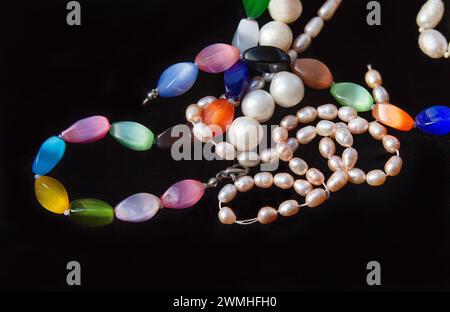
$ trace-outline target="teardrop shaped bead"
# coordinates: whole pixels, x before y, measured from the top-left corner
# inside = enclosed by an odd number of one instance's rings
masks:
[[[148,150],[152,147],[154,139],[153,133],[146,127],[141,124],[135,122],[127,121],[117,122],[112,124],[109,132],[112,137],[116,140],[122,145],[132,150],[139,151],[143,151]]]
[[[414,125],[414,121],[412,117],[404,111],[396,106],[391,104],[376,104],[373,108],[372,113],[373,117],[379,122],[398,130],[405,131],[410,131]]]
[[[156,196],[151,194],[145,193],[139,193],[131,196],[127,198],[118,204],[114,209],[115,215],[117,219],[124,221],[137,223],[146,221],[150,219],[158,212],[161,207],[161,203],[160,199]]]
[[[103,201],[96,199],[79,199],[71,202],[70,207],[70,213],[69,218],[75,222],[81,225],[89,227],[99,227],[107,225],[113,222],[114,218],[114,211],[112,207],[107,203]]]
[[[61,160],[64,155],[66,148],[66,143],[60,138],[56,136],[52,136],[45,141],[41,146],[33,162],[32,171],[36,174],[41,175],[45,175],[51,171]]]
[[[226,97],[238,101],[240,101],[242,97],[248,88],[249,84],[249,71],[247,66],[245,62],[239,60],[229,69],[225,71],[224,76],[224,80],[226,93]]]
[[[192,124],[180,124],[167,129],[158,135],[156,140],[158,148],[163,149],[171,149],[173,145],[177,142],[182,146],[189,146],[193,141],[192,128]]]
[[[300,58],[295,61],[292,65],[292,71],[298,75],[307,86],[311,88],[320,90],[329,88],[333,81],[333,76],[330,70],[325,64],[318,60],[310,58]]]
[[[200,70],[210,73],[220,73],[225,71],[230,68],[239,60],[240,56],[240,51],[236,47],[226,44],[220,43],[216,43],[218,44],[213,44],[203,49],[195,58],[195,62]]]
[[[267,9],[269,5],[270,0],[243,0],[243,3],[246,14],[248,18],[252,19],[256,19],[262,15]]]
[[[205,188],[203,183],[195,180],[187,179],[178,182],[172,185],[160,198],[162,203],[163,207],[167,208],[182,209],[190,207],[196,204],[202,197],[204,193]]]
[[[415,119],[415,123],[418,128],[424,132],[429,134],[438,135],[445,135],[450,133],[450,107],[444,106],[433,106],[426,109],[418,114]]]
[[[352,83],[345,82],[343,83],[335,83],[331,88],[331,95],[335,98],[337,102],[344,106],[350,106],[354,108],[358,112],[364,112],[369,111],[374,103],[373,97],[366,89],[359,85]]]
[[[106,117],[102,116],[94,116],[85,118],[78,121],[68,128],[61,133],[61,137],[64,141],[72,143],[90,143],[98,141],[104,138],[110,129],[110,125],[109,121]]]
[[[245,52],[248,49],[254,47],[258,45],[260,33],[259,32],[259,26],[257,21],[249,19],[241,19],[241,20],[235,33],[232,41],[232,45],[239,49],[241,54]]]
[[[251,68],[257,71],[265,73],[275,73],[283,71],[287,71],[290,69],[291,61],[290,57],[287,53],[280,49],[275,47],[269,46],[259,46],[246,50],[243,55],[243,59],[247,64]]]
[[[198,68],[195,63],[189,62],[182,62],[173,65],[166,69],[161,75],[158,82],[157,86],[158,94],[163,97],[174,97],[179,96],[185,93],[190,90],[195,83],[198,75]]]
[[[63,185],[57,180],[47,176],[42,176],[35,180],[35,194],[38,201],[43,207],[52,212],[58,214],[62,214],[69,209],[69,200],[67,192]]]
[[[204,108],[202,118],[202,122],[210,127],[213,131],[214,136],[216,136],[226,132],[228,126],[233,122],[234,116],[234,106],[229,102],[225,99],[221,98],[213,102]],[[211,127],[215,125],[217,127]]]

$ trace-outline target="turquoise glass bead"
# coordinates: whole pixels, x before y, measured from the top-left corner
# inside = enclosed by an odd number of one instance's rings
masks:
[[[332,95],[336,100],[340,104],[344,106],[350,106],[354,108],[358,112],[363,112],[370,111],[374,103],[373,97],[366,89],[361,86],[354,83],[345,82],[343,83],[336,83],[332,86],[330,91]]]
[[[418,114],[415,119],[415,125],[421,130],[426,133],[436,135],[445,135],[450,133],[450,107],[444,106],[433,106],[426,109]]]
[[[35,158],[32,166],[32,170],[35,174],[40,175],[45,175],[51,171],[61,160],[65,152],[66,148],[66,143],[60,138],[56,136],[52,136],[43,143],[40,148]]]
[[[195,63],[189,62],[182,62],[171,66],[164,71],[160,77],[159,81],[157,85],[157,89],[160,96],[165,97],[174,97],[179,96],[187,92],[194,84],[197,78],[198,74],[198,68]]]
[[[121,144],[126,147],[132,150],[139,151],[144,151],[148,150],[152,147],[154,139],[154,134],[146,127],[136,122],[126,121],[121,122],[117,122],[112,124],[109,132],[111,136]]]

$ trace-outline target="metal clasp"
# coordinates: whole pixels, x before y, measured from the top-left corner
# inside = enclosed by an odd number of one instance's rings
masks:
[[[238,164],[236,164],[231,167],[229,167],[217,173],[215,177],[210,179],[206,184],[205,182],[205,188],[211,188],[216,187],[219,183],[223,181],[223,180],[230,179],[234,181],[238,178],[247,175],[249,172],[249,168],[244,167]]]
[[[158,89],[152,89],[151,91],[147,93],[147,97],[143,100],[142,105],[145,106],[151,101],[156,99],[159,95]]]

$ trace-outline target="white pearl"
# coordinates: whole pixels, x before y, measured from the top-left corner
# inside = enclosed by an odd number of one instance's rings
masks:
[[[304,30],[305,34],[309,35],[312,38],[314,38],[318,36],[322,29],[324,25],[324,21],[319,17],[314,17],[307,23]]]
[[[269,163],[269,164],[277,162],[279,160],[277,151],[273,148],[269,148],[264,150],[260,153],[260,155],[261,161],[264,163]]]
[[[317,134],[319,134],[321,136],[330,136],[334,134],[336,130],[336,126],[335,126],[334,122],[326,120],[321,120],[321,121],[317,123],[316,128]]]
[[[218,217],[221,223],[229,225],[234,223],[236,220],[236,216],[232,209],[228,207],[221,207],[223,208],[219,210]]]
[[[232,184],[227,184],[221,189],[218,195],[218,200],[223,203],[228,203],[232,201],[236,196],[237,195],[237,191],[236,187]]]
[[[303,179],[299,179],[294,182],[294,190],[301,196],[306,196],[309,192],[313,190],[313,188],[312,184],[307,181]]]
[[[357,117],[358,116],[356,111],[353,107],[347,106],[343,106],[339,108],[338,113],[338,117],[343,121],[348,123],[351,120]]]
[[[319,118],[327,120],[332,120],[336,118],[338,114],[338,110],[336,106],[332,104],[324,104],[326,105],[322,105],[317,108],[318,116]]]
[[[344,168],[341,157],[334,155],[329,158],[327,163],[330,170],[331,170],[334,172],[340,170],[344,170]]]
[[[298,53],[302,53],[303,52],[311,45],[312,39],[309,35],[305,34],[301,34],[295,39],[293,43],[293,47]]]
[[[307,144],[313,140],[316,136],[317,135],[316,128],[313,126],[307,126],[298,130],[296,137],[299,143],[302,144]]]
[[[295,153],[295,152],[298,148],[299,147],[299,143],[297,139],[295,138],[289,138],[287,141],[287,143],[290,147],[294,153]]]
[[[185,116],[187,121],[193,123],[200,121],[202,117],[202,108],[201,108],[196,104],[190,104],[186,109],[186,111]]]
[[[368,127],[369,132],[372,136],[374,138],[377,140],[381,140],[386,134],[387,136],[387,130],[384,126],[379,123],[375,121],[374,121],[369,124],[369,129]]]
[[[240,21],[232,41],[232,45],[236,47],[240,50],[241,54],[250,48],[257,46],[259,41],[259,26],[257,20],[247,19],[245,18]]]
[[[255,167],[259,165],[260,161],[259,155],[255,152],[243,152],[239,154],[237,158],[238,161],[242,166],[250,168],[251,167]]]
[[[278,211],[282,216],[289,217],[294,215],[298,213],[300,209],[299,203],[295,200],[286,200],[279,205]]]
[[[202,98],[197,102],[197,104],[200,108],[204,108],[211,103],[217,100],[217,98],[213,96],[206,96]]]
[[[263,129],[259,122],[253,118],[247,117],[239,117],[233,121],[232,125],[228,128],[228,136],[230,143],[234,145],[237,150],[242,151],[249,151],[255,149],[263,139]]]
[[[319,143],[319,151],[322,156],[327,159],[333,155],[334,155],[336,151],[336,147],[334,141],[331,139],[327,137],[325,137],[321,139]]]
[[[445,55],[447,48],[447,41],[445,37],[438,31],[433,29],[429,29],[422,32],[419,37],[419,45],[422,51],[427,55],[432,58],[436,59],[441,58]]]
[[[283,143],[287,141],[289,135],[287,129],[283,127],[277,127],[272,130],[272,140],[276,143]]]
[[[379,186],[383,184],[386,180],[386,174],[381,170],[373,170],[369,172],[368,172],[366,176],[366,183],[372,186]]]
[[[358,118],[353,119],[349,122],[347,126],[351,133],[354,134],[362,134],[366,132],[368,128],[369,124],[367,120],[361,117],[356,117]]]
[[[278,187],[282,189],[288,189],[292,187],[294,183],[294,179],[291,174],[285,173],[279,173],[274,176],[274,184]]]
[[[200,141],[204,143],[207,143],[213,139],[213,133],[211,129],[206,125],[202,123],[195,123],[193,128],[192,130],[195,137]]]
[[[400,149],[400,141],[395,137],[391,135],[387,135],[382,138],[382,143],[386,151],[390,153],[394,153]]]
[[[293,115],[287,115],[281,120],[280,125],[280,126],[288,130],[289,131],[295,129],[298,125],[299,121],[297,117]]]
[[[366,72],[365,77],[366,84],[372,89],[382,85],[382,79],[381,75],[377,70],[371,69]]]
[[[365,182],[366,177],[365,172],[358,168],[353,168],[347,172],[349,180],[350,183],[355,184],[361,184]]]
[[[312,184],[318,186],[323,184],[325,179],[325,178],[321,171],[315,168],[311,168],[307,171],[306,175],[306,179]]]
[[[298,57],[298,52],[293,49],[289,49],[287,52],[288,56],[289,55],[291,62],[291,64],[295,62],[296,61]]]
[[[377,86],[372,90],[372,94],[374,99],[376,103],[388,103],[390,102],[390,98],[389,94],[386,89],[382,86]]]
[[[299,158],[294,158],[290,160],[289,165],[290,168],[293,173],[300,176],[305,175],[308,170],[308,165],[303,159]]]
[[[265,86],[265,81],[263,77],[259,76],[256,76],[250,80],[249,87],[249,92],[255,90],[259,90],[264,88]]]
[[[256,186],[262,188],[268,188],[272,187],[273,183],[273,176],[271,173],[267,172],[259,172],[261,173],[257,173],[254,177],[254,181]]]
[[[317,13],[319,17],[326,21],[330,20],[332,18],[336,11],[339,6],[339,5],[338,1],[334,0],[327,0],[320,8]]]
[[[318,188],[311,191],[306,195],[305,202],[306,203],[308,207],[313,208],[318,206],[322,204],[327,198],[327,194],[325,190],[321,188]]]
[[[343,171],[337,171],[331,175],[326,184],[330,192],[336,192],[343,188],[347,183],[348,181],[348,174]]]
[[[275,221],[276,220],[278,215],[276,210],[272,207],[262,207],[259,211],[257,217],[258,221],[262,224],[268,224]]]
[[[245,116],[253,118],[260,122],[264,122],[270,119],[274,113],[275,107],[275,103],[273,98],[271,94],[264,90],[255,90],[248,93],[243,99],[241,105],[242,112]]]
[[[427,29],[434,28],[438,25],[442,18],[444,14],[444,4],[442,0],[428,0],[422,7],[419,12],[416,19],[417,25],[422,29]]]
[[[283,71],[276,74],[273,78],[270,87],[270,92],[274,99],[277,104],[283,107],[291,107],[296,105],[302,101],[304,96],[304,86],[302,80],[296,75],[287,71]]]
[[[243,176],[238,178],[237,178],[234,183],[234,185],[239,192],[246,192],[252,189],[254,185],[254,181],[252,177],[248,176]]]
[[[285,51],[289,49],[292,43],[293,37],[292,31],[289,26],[284,23],[277,21],[271,21],[263,26],[260,31],[260,37],[259,42],[261,46],[273,46]]]
[[[350,147],[345,149],[342,154],[342,162],[345,169],[348,170],[352,169],[355,165],[358,159],[358,153],[356,150],[356,149]]]
[[[314,121],[317,117],[318,114],[316,109],[314,107],[310,106],[306,106],[304,107],[298,111],[296,115],[299,120],[300,123],[310,123]]]
[[[273,20],[281,22],[288,24],[293,22],[297,20],[300,16],[302,12],[302,3],[298,0],[271,0],[268,7],[269,13]]]
[[[347,129],[343,127],[338,127],[336,130],[335,134],[335,138],[336,140],[341,146],[346,147],[351,147],[353,144],[353,137],[350,131]]]
[[[276,145],[276,150],[278,154],[279,159],[280,159],[283,161],[290,161],[293,157],[293,152],[287,143],[280,143]]]
[[[384,168],[387,175],[392,176],[397,176],[400,172],[402,168],[403,163],[402,159],[398,156],[392,156],[386,163]]]
[[[217,155],[221,158],[225,160],[234,160],[236,157],[236,151],[233,145],[227,142],[220,142],[215,145],[215,151]]]

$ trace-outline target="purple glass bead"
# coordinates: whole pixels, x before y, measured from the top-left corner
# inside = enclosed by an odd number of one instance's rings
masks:
[[[78,121],[68,128],[61,133],[61,136],[64,141],[72,143],[91,143],[100,140],[105,137],[108,132],[110,128],[110,124],[108,119],[103,116],[94,116],[85,118]]]
[[[202,197],[204,193],[205,188],[203,183],[195,180],[187,179],[178,182],[172,185],[161,197],[162,206],[166,208],[182,209],[190,207],[196,204]]]
[[[115,214],[117,218],[123,221],[132,222],[143,222],[148,220],[152,218],[158,211],[161,207],[161,203],[160,199],[156,196],[151,194],[145,193],[139,193],[131,196],[127,198],[121,202],[114,208]]]

